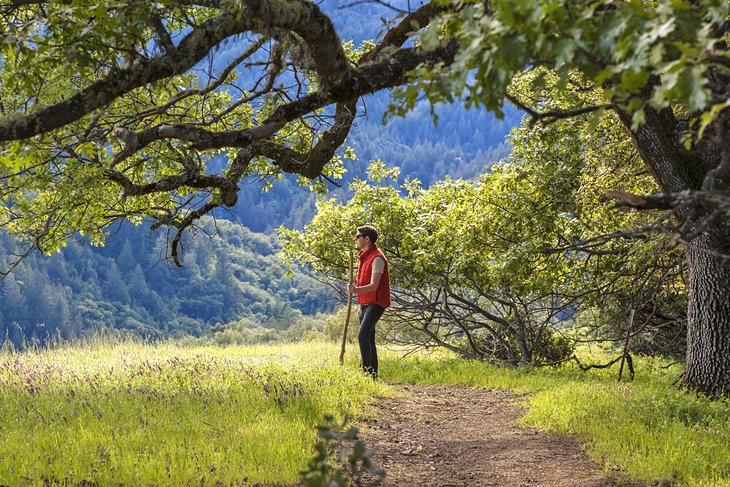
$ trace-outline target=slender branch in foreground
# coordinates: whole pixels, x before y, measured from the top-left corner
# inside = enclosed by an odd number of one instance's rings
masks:
[[[544,112],[540,112],[522,102],[514,96],[507,94],[506,98],[518,108],[526,112],[530,115],[530,126],[533,126],[537,123],[550,124],[562,120],[609,108],[611,108],[612,104],[594,105],[572,110],[552,110]]]
[[[630,371],[630,376],[633,380],[634,374],[633,361],[630,354],[623,354],[609,362],[602,364],[596,364],[584,365],[575,354],[565,359],[549,363],[534,364],[539,367],[546,366],[552,366],[557,365],[571,361],[575,362],[578,367],[584,372],[593,369],[605,369],[610,367],[625,358]]]

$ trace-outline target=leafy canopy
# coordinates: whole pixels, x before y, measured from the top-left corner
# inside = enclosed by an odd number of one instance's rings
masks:
[[[80,0],[63,1],[15,2],[0,6],[0,225],[47,254],[60,248],[76,231],[89,236],[94,244],[102,244],[110,224],[124,218],[137,222],[147,217],[175,229],[171,249],[176,262],[182,232],[216,207],[236,205],[240,183],[248,177],[266,189],[285,172],[299,175],[301,184],[321,193],[344,172],[343,161],[352,151],[340,151],[358,111],[358,97],[405,82],[406,71],[433,58],[446,59],[453,50],[436,54],[403,45],[441,9],[427,4],[391,25],[388,35],[376,44],[370,41],[359,47],[341,41],[330,20],[318,6],[306,0],[222,1],[105,2],[101,4]]]
[[[453,63],[434,69],[424,67],[417,72],[417,82],[401,90],[407,107],[412,108],[415,94],[422,89],[432,101],[451,101],[462,94],[469,106],[483,106],[500,114],[511,80],[526,67],[549,66],[558,73],[558,88],[563,89],[571,85],[571,73],[579,71],[592,86],[602,88],[609,103],[615,104],[632,113],[634,128],[645,120],[644,111],[647,107],[658,110],[679,102],[691,113],[703,113],[700,129],[706,129],[720,110],[730,107],[730,99],[714,97],[710,85],[713,69],[726,70],[728,57],[726,24],[730,13],[730,4],[723,0],[655,0],[651,1],[631,0],[580,1],[574,0],[492,0],[488,2],[464,0],[455,3],[457,7],[433,21],[421,38],[426,47],[435,48],[447,38],[457,39],[461,47]],[[539,75],[532,80],[535,87],[545,86],[545,79]],[[439,0],[443,4],[455,5],[445,0]]]

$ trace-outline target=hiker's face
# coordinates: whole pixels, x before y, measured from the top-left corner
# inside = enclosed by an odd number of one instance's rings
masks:
[[[356,233],[355,238],[355,242],[358,249],[362,249],[367,246],[368,239],[369,238],[357,232]]]

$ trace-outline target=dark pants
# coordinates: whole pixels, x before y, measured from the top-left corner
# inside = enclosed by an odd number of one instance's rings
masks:
[[[378,321],[384,312],[385,309],[375,304],[360,305],[358,314],[360,325],[358,335],[358,339],[361,355],[361,365],[364,370],[375,378],[378,376],[378,363],[376,346],[375,341],[375,326]]]

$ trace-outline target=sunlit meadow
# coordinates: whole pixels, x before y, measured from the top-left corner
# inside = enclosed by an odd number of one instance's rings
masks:
[[[337,363],[338,350],[332,346],[310,344],[262,347],[186,348],[168,344],[150,345],[127,343],[66,346],[53,350],[5,351],[0,354],[0,484],[9,485],[233,485],[294,482],[314,450],[316,426],[325,414],[356,419],[367,415],[376,396],[388,393],[388,386],[373,381],[358,371],[353,355],[344,368]]]
[[[374,382],[357,370],[357,351],[349,348],[345,368],[338,365],[339,346],[332,344],[309,343],[252,347],[189,347],[172,344],[101,343],[60,347],[56,349],[0,352],[0,485],[220,485],[293,484],[313,453],[317,426],[325,414],[350,418],[357,423],[372,413],[378,396],[394,393],[384,382]],[[529,408],[520,423],[552,433],[576,436],[593,458],[608,470],[621,470],[630,479],[676,486],[730,486],[730,400],[711,400],[675,387],[682,366],[666,367],[667,361],[645,358],[636,359],[636,380],[618,384],[616,368],[583,372],[574,367],[510,369],[459,359],[445,353],[409,355],[380,348],[381,376],[389,383],[453,384],[514,390],[516,403]]]

